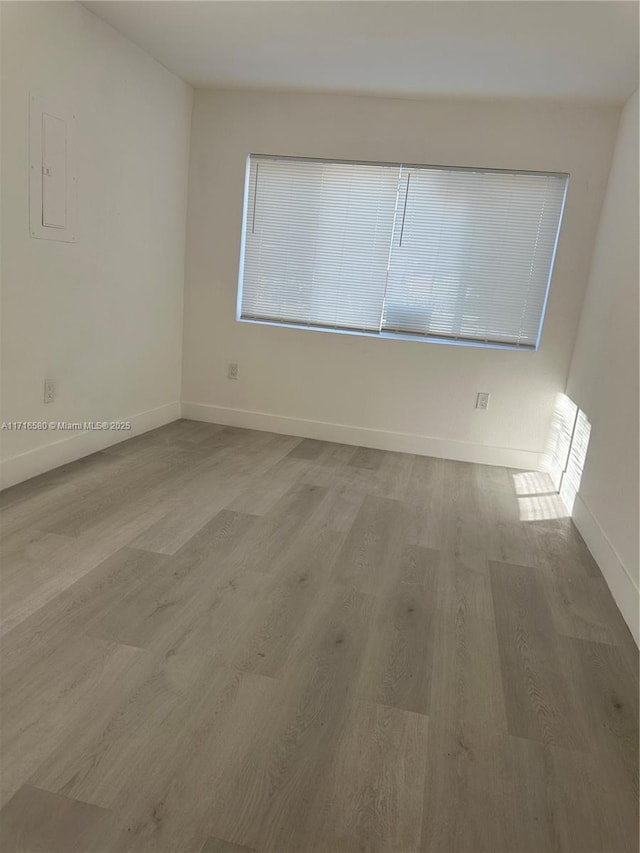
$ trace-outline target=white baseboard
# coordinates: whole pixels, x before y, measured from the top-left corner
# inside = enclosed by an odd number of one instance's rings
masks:
[[[617,605],[634,638],[636,645],[640,644],[639,630],[640,612],[640,591],[611,542],[581,497],[577,494],[573,510],[573,521],[602,572]]]
[[[130,416],[114,419],[131,422],[132,428],[126,431],[98,430],[75,432],[60,440],[33,449],[3,460],[0,464],[0,487],[5,488],[113,445],[127,439],[181,418],[181,406],[178,401],[153,409]]]
[[[334,442],[477,463],[533,470],[539,470],[542,460],[542,453],[524,450],[489,446],[412,434],[310,420],[191,402],[182,402],[182,417],[189,419],[279,433]]]

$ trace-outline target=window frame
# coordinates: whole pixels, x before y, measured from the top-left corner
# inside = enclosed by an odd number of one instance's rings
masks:
[[[445,345],[535,353],[539,351],[556,261],[558,246],[563,223],[571,175],[569,172],[463,166],[371,160],[327,158],[292,155],[280,155],[252,152],[246,155],[245,168],[239,264],[235,322],[271,327],[389,340],[395,340]],[[565,182],[547,280],[535,345],[531,346],[518,343],[495,342],[469,338],[431,335],[417,332],[403,331],[373,331],[317,325],[242,316],[242,305],[246,238],[249,215],[248,204],[250,191],[251,157],[279,161],[303,161],[315,163],[330,163],[352,165],[395,167],[410,169],[515,175],[528,175],[563,178]]]

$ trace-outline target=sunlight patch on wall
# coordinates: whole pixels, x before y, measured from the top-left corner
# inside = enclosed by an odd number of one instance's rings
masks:
[[[521,521],[545,520],[571,517],[576,497],[579,490],[589,444],[591,425],[587,417],[570,398],[563,394],[559,394],[556,401],[546,448],[543,457],[544,472],[524,472],[513,475],[514,486],[518,499]]]
[[[548,472],[553,482],[555,491],[560,491],[562,477],[567,465],[578,407],[567,395],[560,393],[556,398],[551,423],[543,456],[543,469]]]
[[[586,459],[591,429],[591,425],[583,411],[578,410],[567,464],[560,486],[559,493],[568,510],[572,514],[576,496],[579,490]]]

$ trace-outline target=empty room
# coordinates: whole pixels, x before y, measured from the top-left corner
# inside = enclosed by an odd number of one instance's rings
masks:
[[[0,1],[1,77],[0,750],[0,852],[13,853],[638,853],[639,433],[638,104],[639,4],[630,0],[390,0],[141,0],[21,2]]]

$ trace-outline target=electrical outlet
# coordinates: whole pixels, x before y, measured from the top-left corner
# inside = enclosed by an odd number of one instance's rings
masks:
[[[227,372],[228,379],[235,380],[239,379],[239,368],[238,363],[233,362],[228,364],[228,374]]]
[[[44,395],[43,399],[45,404],[54,402],[55,398],[55,384],[51,381],[45,380],[44,385]]]
[[[489,393],[483,392],[478,392],[476,402],[476,408],[482,410],[487,410],[489,406],[489,399],[490,397]]]

